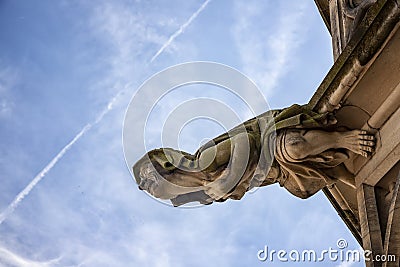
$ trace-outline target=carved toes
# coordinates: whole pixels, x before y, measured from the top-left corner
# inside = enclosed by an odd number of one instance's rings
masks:
[[[373,147],[375,143],[372,141],[360,140],[360,143],[361,145]]]
[[[348,144],[348,149],[352,151],[365,157],[367,157],[374,151],[375,145],[375,139],[374,135],[368,133],[367,131],[363,130],[354,130],[348,132],[344,135],[344,139],[342,139],[343,142]]]
[[[375,139],[373,135],[367,133],[367,131],[361,130],[358,136],[359,152],[362,156],[366,157],[374,151],[375,144],[374,139]]]
[[[361,145],[360,144],[360,149],[363,151],[368,152],[372,152],[373,150],[373,148],[369,146]]]

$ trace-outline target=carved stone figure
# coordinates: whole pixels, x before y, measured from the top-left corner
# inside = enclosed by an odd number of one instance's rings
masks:
[[[155,197],[162,199],[168,199],[176,206],[191,202],[198,201],[203,204],[209,204],[215,201],[220,202],[230,199],[240,200],[246,192],[253,188],[278,183],[294,195],[301,198],[308,198],[324,187],[334,183],[338,179],[347,184],[354,187],[354,177],[346,168],[343,163],[349,158],[351,152],[367,157],[373,150],[375,144],[373,135],[361,130],[353,130],[337,131],[334,126],[336,121],[332,113],[318,114],[310,110],[307,106],[294,105],[285,109],[268,111],[234,128],[200,147],[194,155],[168,148],[155,149],[149,152],[133,166],[133,171],[140,190],[145,190]]]

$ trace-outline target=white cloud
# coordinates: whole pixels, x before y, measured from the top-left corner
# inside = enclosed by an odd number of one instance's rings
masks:
[[[4,67],[0,67],[0,118],[8,117],[11,115],[15,105],[11,97],[11,91],[13,87],[14,87],[18,80],[18,76],[16,70],[8,66],[2,66]]]
[[[191,24],[193,20],[195,20],[198,15],[204,10],[211,0],[206,0],[200,7],[196,12],[194,12],[186,22],[180,26],[178,30],[168,38],[168,39],[162,46],[154,55],[151,59],[150,62],[152,62],[169,46],[170,46],[175,39],[176,38],[180,35],[184,33],[185,29]]]
[[[96,91],[100,88],[111,88],[114,94],[116,89],[123,87],[128,83],[143,75],[144,70],[147,66],[147,61],[150,56],[149,54],[148,47],[157,46],[161,45],[163,40],[163,35],[159,33],[155,27],[149,21],[151,18],[139,13],[135,12],[132,7],[116,2],[107,2],[99,5],[94,10],[93,15],[90,19],[94,36],[104,45],[109,49],[109,53],[106,53],[103,60],[105,69],[107,69],[106,76],[101,77],[98,84],[94,84],[92,90]],[[104,94],[99,98],[104,100]]]
[[[130,61],[126,62],[126,58],[137,58],[140,50],[152,43],[158,43],[162,38],[150,27],[146,26],[146,21],[142,15],[135,15],[126,7],[104,4],[106,5],[98,7],[94,20],[97,25],[96,29],[101,29],[101,32],[109,34],[117,49],[111,61],[112,69],[112,73],[109,78],[113,80],[119,81],[119,87],[123,81],[129,81],[124,85],[114,97],[110,99],[105,109],[98,114],[93,122],[87,123],[75,137],[67,144],[63,148],[16,197],[4,211],[0,213],[0,225],[11,215],[21,202],[55,165],[74,144],[88,131],[95,125],[101,122],[106,114],[112,110],[119,95],[126,92],[131,82],[132,76],[128,72],[133,70],[132,68],[138,67]],[[150,62],[160,55],[172,42],[175,38],[182,33],[207,5],[210,0],[207,0],[203,5],[190,16],[189,20],[179,27],[179,30],[176,32],[163,44],[161,49],[151,58]],[[0,73],[0,90],[5,91],[10,82],[8,78],[9,74],[9,70],[5,70]],[[5,112],[9,108],[6,102],[0,102],[0,112]],[[149,60],[142,60],[142,65],[148,64]],[[161,25],[167,25],[162,20]],[[171,20],[167,20],[168,24]],[[132,66],[128,66],[130,62]]]
[[[13,107],[13,103],[4,99],[3,98],[0,102],[0,117],[5,116],[9,116],[11,114]]]
[[[71,179],[76,178],[75,183],[80,184],[90,183],[91,177],[101,176],[95,185],[91,185],[88,190],[101,199],[91,199],[91,216],[86,219],[82,210],[75,210],[71,208],[68,196],[74,195],[74,191],[60,184],[72,185],[63,179],[63,175],[48,183],[56,182],[56,186],[44,193],[39,190],[24,207],[33,207],[36,219],[41,223],[35,227],[42,230],[35,233],[33,238],[43,237],[44,233],[52,233],[57,236],[61,236],[65,242],[54,244],[65,256],[65,263],[80,263],[77,265],[104,266],[119,266],[135,259],[136,255],[132,255],[132,240],[139,238],[142,243],[150,237],[134,236],[130,239],[115,241],[117,246],[125,248],[121,252],[117,249],[105,249],[92,243],[88,236],[84,238],[79,230],[74,233],[82,239],[73,245],[76,249],[67,246],[77,236],[65,236],[63,232],[58,230],[57,226],[70,227],[71,222],[80,224],[80,230],[87,230],[85,226],[93,223],[88,221],[98,214],[104,212],[111,212],[115,209],[109,205],[101,206],[97,203],[112,203],[125,202],[130,198],[131,190],[122,195],[120,191],[134,186],[131,178],[126,181],[110,181],[103,178],[118,177],[126,178],[130,174],[120,175],[120,169],[125,170],[122,160],[108,170],[104,170],[110,165],[109,155],[104,154],[112,150],[114,155],[120,155],[120,130],[123,113],[120,108],[118,114],[112,114],[112,119],[104,117],[116,104],[113,98],[92,123],[88,123],[31,182],[0,215],[0,224],[11,215],[19,204],[55,165],[75,143],[94,125],[106,118],[107,127],[98,128],[94,135],[87,139],[86,143],[90,148],[88,153],[74,153],[74,159],[82,156],[88,160]],[[110,54],[104,58],[110,67],[108,75],[101,77],[98,82],[92,86],[92,90],[99,94],[99,99],[107,99],[107,93],[102,92],[109,84],[114,84],[111,90],[129,90],[127,84],[140,78],[152,52],[147,48],[155,43],[159,48],[166,38],[156,29],[147,24],[151,21],[158,21],[160,25],[169,27],[176,26],[174,22],[169,19],[164,21],[134,13],[128,8],[107,3],[98,7],[92,21],[94,30],[103,37],[102,41],[111,43],[114,49]],[[35,266],[36,262],[23,259],[4,249],[5,260],[10,266],[13,259],[17,266]],[[156,258],[146,257],[153,262],[153,266],[167,266],[168,258],[172,251],[164,251]],[[115,221],[107,221],[98,218],[97,224],[107,232],[121,222]],[[24,235],[22,230],[27,222],[18,218],[14,218],[8,222],[15,229],[19,229],[20,235]],[[98,173],[97,165],[93,161],[93,156],[97,156],[97,163],[101,163],[102,174]],[[50,194],[53,190],[57,191],[62,198]],[[166,239],[164,238],[154,243],[150,243],[153,247]],[[107,243],[107,237],[101,237],[102,244]],[[48,248],[49,240],[43,246]],[[22,216],[28,214],[23,209]],[[18,220],[21,224],[12,225]],[[64,164],[65,169],[71,167]],[[96,155],[106,155],[100,158]],[[50,189],[44,184],[43,188]],[[149,252],[154,248],[148,247]],[[110,191],[109,195],[103,194]],[[38,251],[43,249],[36,247]],[[121,259],[120,253],[124,254]],[[106,199],[111,201],[100,201]]]
[[[358,258],[355,258],[353,253],[349,253],[347,254],[351,256],[350,257],[348,260],[349,261],[343,261],[335,267],[347,267],[356,266],[360,264],[361,262],[361,265],[364,265],[364,256],[363,258],[364,253],[363,249],[360,247],[351,250],[353,251],[357,251],[360,253],[357,255],[361,256],[359,258],[356,256]]]
[[[351,261],[347,261],[349,262],[342,262],[338,265],[336,266],[339,267],[350,267],[355,265],[355,262]]]
[[[176,34],[180,35],[206,6],[208,1],[197,10],[198,5],[194,11],[190,5],[188,9],[187,4],[183,3],[180,9],[172,9],[173,5],[161,8],[157,8],[149,2],[148,4],[144,3],[144,7],[125,4],[118,2],[106,2],[97,6],[91,19],[91,23],[94,33],[103,42],[110,46],[110,57],[105,59],[110,66],[110,79],[118,82],[135,81],[136,85],[147,76],[151,61],[158,57],[161,53],[178,51],[177,50],[182,48],[176,40],[172,42]],[[186,21],[189,13],[194,12],[188,21]]]
[[[94,121],[88,123],[83,127],[79,133],[75,135],[73,139],[61,149],[57,155],[34,177],[31,181],[14,199],[6,208],[5,210],[0,213],[0,225],[10,216],[24,199],[37,185],[51,170],[64,156],[75,144],[80,139],[94,126],[102,121],[105,115],[107,115],[112,109],[120,93],[119,93],[111,99],[104,110],[100,112]]]
[[[173,4],[166,13],[163,6],[152,12],[116,2],[96,3],[91,25],[98,42],[110,50],[100,58],[94,58],[92,62],[107,70],[90,89],[102,104],[93,114],[93,121],[98,111],[105,107],[109,110],[114,107],[114,111],[105,116],[100,127],[93,127],[90,135],[86,135],[70,153],[65,154],[62,164],[58,164],[36,188],[15,214],[1,225],[2,240],[7,243],[7,247],[23,255],[44,255],[33,260],[51,259],[61,254],[59,260],[39,262],[23,258],[8,251],[0,251],[0,255],[16,266],[36,266],[33,264],[69,266],[250,266],[249,262],[257,263],[256,253],[260,243],[282,240],[282,235],[289,236],[294,229],[289,228],[293,225],[290,207],[296,201],[289,197],[287,192],[277,186],[260,190],[256,194],[247,196],[240,202],[229,201],[198,209],[172,209],[153,200],[138,190],[124,163],[121,148],[121,126],[124,113],[123,107],[130,97],[129,93],[118,103],[107,105],[111,96],[131,82],[136,87],[145,77],[144,73],[150,69],[146,64],[155,53],[203,1],[180,1],[179,9]],[[255,3],[249,3],[251,10],[245,11],[243,33],[254,37],[254,44],[265,46],[264,40],[268,40],[267,36],[258,37],[248,23],[255,23],[249,16],[257,11]],[[245,50],[241,50],[247,67],[258,73],[268,70],[269,65],[264,65],[252,49],[246,57]],[[163,51],[175,56],[174,51],[185,49],[180,38],[172,43],[170,48]],[[171,61],[164,62],[162,57],[154,63],[170,65]],[[286,54],[290,46],[275,50]],[[291,39],[282,35],[280,43]],[[250,45],[243,36],[243,45]],[[264,50],[256,45],[257,51]],[[22,184],[17,188],[22,188],[27,184]],[[281,47],[281,43],[273,45]],[[284,64],[277,59],[278,64]]]
[[[17,74],[16,70],[6,66],[2,66],[0,69],[0,94],[3,94],[11,89],[11,88],[15,83],[17,79]]]
[[[36,261],[25,258],[6,249],[2,247],[0,247],[0,265],[5,264],[1,266],[14,267],[42,267],[53,266],[57,264],[59,262],[60,258],[44,261]]]
[[[232,32],[243,66],[244,72],[251,77],[266,95],[268,96],[291,66],[291,57],[296,55],[296,49],[304,38],[301,36],[301,32],[304,27],[300,22],[305,13],[304,1],[297,1],[288,3],[284,2],[276,4],[279,8],[273,8],[280,14],[273,14],[269,9],[267,2],[264,2],[262,6],[259,1],[235,1],[234,9],[236,20],[232,28]],[[273,17],[268,19],[267,20],[266,16]],[[269,2],[270,6],[273,3]],[[261,23],[268,21],[268,23]]]

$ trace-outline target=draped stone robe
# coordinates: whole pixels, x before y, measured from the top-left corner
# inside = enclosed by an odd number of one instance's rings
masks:
[[[278,183],[294,195],[301,198],[308,198],[324,187],[335,182],[323,170],[337,166],[348,158],[346,151],[338,149],[330,149],[315,156],[311,156],[298,160],[291,158],[284,146],[289,142],[297,142],[291,133],[297,131],[302,134],[309,130],[318,129],[329,130],[329,122],[333,114],[319,114],[312,111],[306,105],[300,106],[296,104],[287,108],[278,110],[271,110],[251,119],[206,143],[197,150],[194,155],[182,152],[183,157],[189,158],[195,163],[207,149],[220,144],[227,139],[232,140],[235,135],[246,133],[251,141],[249,159],[246,169],[241,178],[231,190],[220,199],[212,199],[202,190],[180,195],[170,201],[176,206],[195,201],[205,204],[209,204],[215,201],[221,202],[230,199],[240,200],[246,192],[253,188]],[[225,171],[229,171],[227,162],[202,171],[206,173],[210,183],[220,178]],[[138,170],[140,165],[140,160],[133,168],[136,179],[139,185],[140,181]],[[170,174],[175,171],[175,166],[166,162],[159,162],[161,166],[168,166]],[[163,153],[161,149],[148,152],[147,156],[151,158],[157,154]],[[159,161],[168,161],[167,157],[157,157]],[[230,157],[240,157],[240,153]]]

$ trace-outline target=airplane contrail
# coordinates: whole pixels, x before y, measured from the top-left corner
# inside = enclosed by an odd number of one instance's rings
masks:
[[[0,226],[6,218],[11,214],[12,214],[19,204],[31,191],[45,176],[55,165],[74,144],[87,132],[95,125],[99,123],[104,117],[108,113],[113,109],[113,106],[119,95],[125,91],[127,87],[126,85],[125,88],[116,94],[108,103],[106,107],[96,118],[93,122],[87,123],[75,137],[65,146],[62,149],[33,179],[14,199],[4,211],[0,215]]]
[[[64,155],[83,135],[89,131],[92,127],[101,122],[105,115],[110,112],[113,108],[113,106],[119,95],[123,93],[128,87],[131,83],[127,83],[123,90],[119,91],[108,103],[105,109],[101,112],[99,114],[93,122],[87,123],[75,137],[65,146],[62,149],[32,180],[14,199],[7,207],[4,211],[0,213],[0,225],[12,214],[21,202],[31,191],[45,176],[57,163]],[[206,0],[198,10],[194,13],[192,15],[167,41],[155,55],[151,58],[150,63],[154,61],[172,42],[176,37],[180,35],[199,14],[207,5],[211,0]]]
[[[206,0],[195,13],[193,13],[189,19],[183,24],[180,27],[176,32],[169,37],[169,38],[164,44],[155,54],[151,59],[150,62],[151,64],[170,44],[173,42],[175,38],[182,34],[184,31],[191,23],[204,9],[209,3],[212,0]]]

